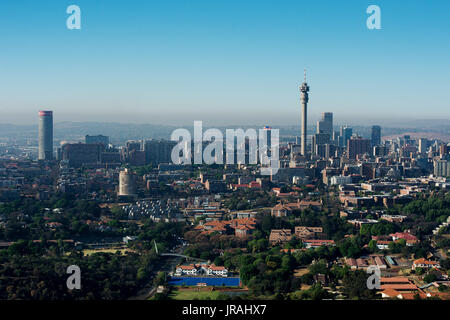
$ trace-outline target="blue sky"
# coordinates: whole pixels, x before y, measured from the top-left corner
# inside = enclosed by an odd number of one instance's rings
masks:
[[[170,124],[191,124],[193,120],[202,120],[207,124],[294,124],[300,122],[299,85],[303,79],[303,68],[307,69],[310,88],[309,122],[317,120],[321,111],[334,112],[336,122],[381,122],[392,119],[450,118],[450,1],[441,0],[350,1],[220,0],[196,1],[168,0],[162,1],[115,0],[31,1],[0,1],[0,107],[2,111],[1,123],[35,123],[38,109],[47,108],[55,111],[55,121],[109,121]],[[66,7],[76,3],[81,9],[81,30],[67,30],[66,25]],[[381,30],[368,30],[366,26],[366,9],[371,3],[381,7]]]

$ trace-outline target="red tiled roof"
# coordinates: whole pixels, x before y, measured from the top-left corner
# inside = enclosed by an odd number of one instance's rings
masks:
[[[417,237],[409,233],[405,232],[396,232],[398,233],[390,234],[391,237],[395,237],[400,239],[411,240],[417,240]]]
[[[430,261],[425,259],[426,258],[421,258],[414,261],[415,266],[416,265],[420,264],[433,265],[438,265],[438,263],[434,261]]]
[[[415,285],[410,283],[408,284],[382,284],[381,286],[381,290],[389,289],[402,290],[418,290],[418,287]]]
[[[223,227],[218,225],[219,226],[216,226],[209,230],[214,231],[223,231],[227,230]]]
[[[376,243],[379,244],[385,244],[386,245],[391,243],[394,241],[389,241],[377,240]]]
[[[351,266],[357,266],[357,264],[356,260],[352,258],[348,258],[347,260],[346,258],[346,263]]]
[[[397,296],[400,295],[400,291],[399,293],[398,291],[394,289],[393,289],[390,288],[386,289],[380,292],[381,293],[386,295],[392,298]]]
[[[195,269],[195,267],[191,265],[186,266],[182,265],[181,266],[177,267],[182,269],[185,270],[191,270]]]
[[[210,265],[209,268],[210,269],[214,271],[221,271],[227,269],[223,266],[220,266]]]
[[[419,294],[419,296],[422,300],[423,299],[427,298],[427,295],[425,293],[421,292],[416,292],[412,293],[401,293],[401,297],[405,300],[414,300],[416,295]]]
[[[385,284],[394,283],[410,283],[410,280],[406,277],[381,277],[380,282]]]

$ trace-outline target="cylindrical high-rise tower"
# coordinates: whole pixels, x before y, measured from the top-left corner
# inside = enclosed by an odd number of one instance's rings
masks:
[[[38,154],[38,160],[53,160],[53,115],[52,111],[39,111],[39,122],[38,141],[39,145]]]
[[[306,147],[307,139],[306,141],[307,133],[307,105],[309,98],[308,94],[309,90],[309,86],[307,85],[306,78],[306,70],[305,72],[304,81],[300,87],[301,96],[302,112],[302,116],[301,137],[301,153],[304,157],[306,154]]]
[[[135,193],[135,178],[133,172],[127,168],[122,171],[120,171],[119,176],[119,190],[118,195],[121,196],[133,196]]]

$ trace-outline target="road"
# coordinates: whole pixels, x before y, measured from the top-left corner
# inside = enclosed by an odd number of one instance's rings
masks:
[[[185,260],[185,258],[178,256],[161,256],[164,257],[162,261],[163,261],[161,265],[156,266],[151,276],[151,280],[138,294],[138,295],[130,298],[127,300],[147,300],[153,296],[156,292],[156,288],[153,284],[153,280],[159,272],[164,271],[168,273],[174,270],[175,267]],[[180,254],[180,256],[183,252],[184,247],[180,246],[172,253]]]

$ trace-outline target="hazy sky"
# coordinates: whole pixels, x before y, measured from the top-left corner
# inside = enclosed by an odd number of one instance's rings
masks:
[[[38,109],[53,109],[55,121],[113,121],[142,123],[185,124],[200,119],[209,124],[247,123],[292,124],[300,122],[299,84],[303,81],[303,68],[307,69],[310,88],[310,121],[316,121],[321,111],[334,112],[336,123],[366,118],[368,124],[401,117],[450,119],[450,2],[445,0],[302,1],[226,0],[189,1],[185,0],[143,1],[96,0],[46,1],[5,0],[0,2],[0,123],[36,123]],[[380,5],[382,30],[368,30],[366,26],[366,8],[372,4]],[[66,28],[67,8],[71,3],[81,7],[81,30],[70,30]]]

